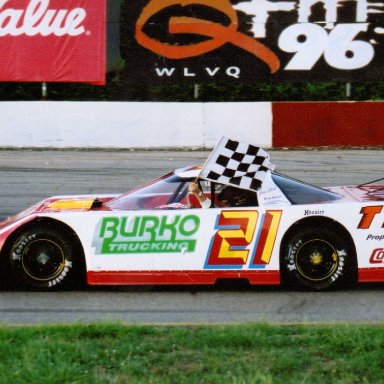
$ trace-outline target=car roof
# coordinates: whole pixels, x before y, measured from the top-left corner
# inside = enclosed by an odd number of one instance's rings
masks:
[[[200,165],[196,165],[198,166],[192,166],[176,169],[174,172],[175,175],[181,178],[191,179],[196,178],[197,178],[200,173],[202,166]]]

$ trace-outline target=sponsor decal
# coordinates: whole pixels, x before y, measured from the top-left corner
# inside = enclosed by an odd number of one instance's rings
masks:
[[[77,199],[59,200],[51,202],[48,203],[46,207],[53,210],[87,210],[91,209],[92,205],[94,204],[95,198],[92,198],[88,199]]]
[[[379,241],[384,240],[384,235],[377,235],[369,234],[366,239],[367,240]]]
[[[270,261],[278,230],[282,213],[280,210],[268,210],[261,217],[259,223],[259,212],[254,210],[223,210],[217,218],[217,222],[215,227],[216,231],[211,241],[207,256],[205,267],[207,269],[227,268],[240,269],[249,264],[249,268],[264,268]],[[259,224],[258,232],[255,237],[256,229]]]
[[[95,231],[93,244],[96,254],[169,253],[177,253],[194,252],[196,245],[196,234],[200,226],[200,218],[195,215],[188,215],[184,216],[180,215],[171,216],[165,215],[160,216],[148,215],[143,216],[121,217],[105,217],[101,219],[97,226]]]
[[[307,81],[313,77],[317,80],[342,80],[364,78],[382,78],[384,19],[384,2],[377,0],[231,0],[149,0],[131,3],[128,7],[134,27],[134,48],[142,47],[137,52],[138,61],[132,60],[132,68],[139,72],[144,70],[151,78],[164,79],[182,78],[186,80],[237,79],[267,79]],[[147,52],[149,60],[148,66],[139,65]]]
[[[373,264],[380,264],[384,263],[384,248],[378,248],[374,249],[370,257],[370,263]]]
[[[381,205],[379,206],[366,206],[361,208],[360,212],[362,215],[362,217],[358,225],[358,229],[369,229],[373,221],[377,214],[381,213],[383,206]]]
[[[304,212],[304,216],[317,215],[324,215],[324,210],[315,210],[305,209]]]

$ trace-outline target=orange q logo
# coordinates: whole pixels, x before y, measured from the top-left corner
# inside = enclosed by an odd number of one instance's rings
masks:
[[[242,33],[237,30],[238,20],[236,12],[233,8],[229,0],[152,0],[144,7],[136,25],[136,39],[139,44],[151,51],[164,57],[171,59],[182,59],[201,55],[219,48],[225,44],[230,43],[250,53],[264,62],[269,66],[271,72],[274,73],[278,71],[280,67],[280,63],[279,59],[275,53],[267,47],[251,37]],[[144,33],[143,29],[150,18],[168,7],[179,5],[183,7],[190,5],[200,5],[211,8],[222,13],[228,17],[230,21],[229,25],[224,25],[203,19],[191,17],[171,17],[169,20],[169,33],[174,34],[190,34],[204,36],[209,40],[188,45],[172,45],[164,43],[151,37]]]

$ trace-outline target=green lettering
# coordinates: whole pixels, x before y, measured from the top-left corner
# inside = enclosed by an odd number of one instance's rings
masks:
[[[127,223],[128,217],[123,217],[121,220],[120,230],[120,234],[124,237],[132,237],[136,236],[140,220],[140,218],[139,217],[135,217],[133,221],[133,223],[131,231],[126,231],[127,227]]]
[[[184,236],[190,236],[196,233],[200,225],[200,219],[198,216],[192,215],[187,215],[180,221],[179,228],[180,233]]]
[[[146,216],[142,217],[141,223],[139,231],[139,236],[143,236],[145,232],[150,234],[150,240],[155,242],[156,238],[156,229],[158,228],[159,224],[159,220],[157,217],[151,216]]]
[[[144,252],[148,252],[150,248],[150,245],[152,244],[148,243],[143,243],[141,244],[140,245],[140,251]]]
[[[159,234],[160,236],[164,236],[164,232],[166,231],[170,231],[171,236],[170,234],[169,240],[173,241],[174,239],[175,241],[177,233],[176,226],[181,217],[179,215],[175,216],[174,221],[170,223],[167,223],[168,216],[162,216],[159,230]]]
[[[99,234],[100,238],[109,239],[115,239],[118,233],[119,219],[116,217],[106,217],[108,218],[103,218]]]

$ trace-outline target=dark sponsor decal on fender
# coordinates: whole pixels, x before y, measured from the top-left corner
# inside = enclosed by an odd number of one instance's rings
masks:
[[[377,235],[369,234],[366,239],[367,240],[380,241],[384,240],[384,234]]]
[[[305,209],[304,212],[304,216],[317,215],[324,215],[325,210],[315,210]]]
[[[374,249],[370,257],[370,258],[369,262],[372,264],[380,264],[384,263],[384,248],[377,248],[375,249]]]

